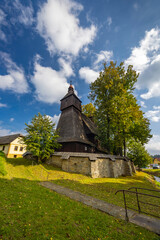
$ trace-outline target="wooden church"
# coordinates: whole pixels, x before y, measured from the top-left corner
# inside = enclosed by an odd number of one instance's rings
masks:
[[[59,134],[58,142],[60,143],[62,147],[58,151],[65,152],[80,152],[93,153],[100,152],[98,149],[98,142],[96,139],[97,133],[97,129],[93,121],[82,113],[81,105],[81,101],[76,95],[74,92],[74,88],[71,84],[68,89],[68,93],[61,99],[61,106],[60,110],[62,111],[61,114],[57,127]]]

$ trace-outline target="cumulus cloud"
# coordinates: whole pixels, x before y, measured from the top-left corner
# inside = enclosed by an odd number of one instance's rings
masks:
[[[79,12],[83,10],[83,6],[80,4],[72,0],[49,0],[43,4],[43,5],[40,9],[37,16],[37,29],[40,34],[45,40],[48,49],[51,54],[54,54],[55,52],[75,55],[76,56],[82,48],[84,48],[93,41],[96,33],[96,28],[93,24],[88,28],[83,28],[80,24],[78,17]]]
[[[142,72],[139,78],[138,85],[137,83],[137,88],[140,89],[147,88],[149,92],[141,94],[141,97],[144,99],[149,99],[153,97],[159,97],[160,95],[160,91],[157,90],[160,89],[160,60],[157,60],[152,63]]]
[[[58,115],[55,114],[53,117],[48,115],[47,115],[52,122],[55,123],[55,127],[56,129],[60,116],[60,114]]]
[[[153,106],[153,109],[155,109],[158,110],[156,109],[160,110],[160,106]]]
[[[24,93],[28,92],[28,86],[27,81],[25,77],[24,71],[22,67],[18,67],[11,59],[9,54],[2,52],[0,52],[0,60],[5,66],[8,74],[6,75],[0,75],[0,89],[5,90],[10,90],[17,93]]]
[[[150,110],[145,113],[146,117],[150,119],[151,121],[155,122],[159,122],[160,120],[160,109],[156,109],[158,110]]]
[[[85,80],[85,82],[90,84],[90,83],[95,81],[98,78],[101,67],[102,69],[102,64],[100,63],[110,61],[113,55],[113,52],[111,51],[100,51],[100,53],[98,54],[96,54],[96,59],[93,64],[92,68],[88,67],[84,67],[80,68],[79,73],[80,78]]]
[[[149,91],[146,93],[140,95],[144,99],[149,99],[153,97],[158,97],[160,96],[160,92],[156,90],[160,88],[160,34],[160,29],[158,28],[154,28],[149,31],[146,31],[145,36],[140,42],[138,47],[134,47],[132,50],[131,55],[125,62],[126,66],[130,64],[133,65],[134,69],[141,74],[140,75],[140,76],[136,86],[138,90],[139,89],[146,89]]]
[[[66,69],[63,69],[63,68],[59,71],[57,71],[53,69],[50,67],[45,67],[40,64],[39,60],[36,59],[34,65],[34,73],[31,80],[34,85],[36,89],[36,96],[37,100],[42,101],[48,103],[59,103],[60,99],[65,95],[69,86],[69,85],[67,82],[66,76],[68,76],[69,72],[66,73]],[[71,70],[70,73],[71,75]]]
[[[147,149],[149,153],[154,155],[155,154],[159,154],[160,148],[160,135],[153,135],[153,136],[150,141],[146,144],[146,149]]]
[[[71,66],[72,62],[73,61],[69,58],[65,59],[61,57],[58,59],[58,61],[61,67],[61,70],[64,76],[65,75],[67,77],[74,76],[75,75]]]
[[[18,21],[19,22],[22,24],[24,24],[26,26],[31,26],[34,20],[33,15],[33,10],[32,5],[26,6],[22,5],[22,3],[18,0],[14,0],[13,2],[13,6],[16,12],[16,18],[13,18],[12,21],[13,23]]]
[[[84,79],[86,83],[87,83],[91,84],[90,83],[95,81],[98,77],[99,76],[99,72],[93,70],[88,67],[82,67],[79,71],[80,78]]]
[[[141,107],[146,108],[147,107],[144,101],[140,101],[140,103]]]
[[[3,26],[7,25],[6,20],[6,15],[2,10],[1,8],[0,10],[0,40],[6,41],[6,39],[7,41],[6,36],[4,32],[2,29]]]
[[[100,63],[105,61],[106,62],[110,61],[113,56],[113,51],[100,51],[100,53],[95,55],[98,57],[97,58],[94,63],[94,67],[95,66]]]

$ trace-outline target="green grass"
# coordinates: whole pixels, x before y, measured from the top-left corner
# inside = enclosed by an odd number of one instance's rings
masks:
[[[160,177],[160,169],[143,169],[143,171],[154,176]]]
[[[0,151],[0,175],[1,175],[5,176],[7,173],[5,169],[5,157],[4,153]]]
[[[132,182],[139,184],[146,184],[153,188],[153,185],[146,178],[148,175],[144,173],[132,177],[116,179],[92,179],[89,177],[78,174],[67,173],[47,165],[36,165],[32,166],[32,161],[21,159],[7,159],[5,166],[8,173],[6,176],[0,176],[0,239],[7,240],[17,240],[22,239],[41,240],[45,239],[50,240],[61,240],[66,239],[81,240],[86,239],[84,240],[122,239],[138,240],[143,239],[157,240],[160,238],[157,235],[145,229],[110,216],[99,211],[86,206],[81,203],[71,200],[52,191],[44,188],[37,183],[41,180],[46,180],[49,172],[49,179],[59,184],[64,185],[83,192],[89,195],[93,195],[97,197],[113,203],[121,203],[120,196],[114,196],[115,191],[123,187],[127,188],[132,185]]]

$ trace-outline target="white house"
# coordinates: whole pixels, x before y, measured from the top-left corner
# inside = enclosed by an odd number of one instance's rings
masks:
[[[13,158],[22,157],[22,156],[26,151],[25,144],[24,146],[22,139],[23,141],[23,135],[19,134],[16,134],[12,135],[4,136],[0,137],[0,151],[3,151],[5,153],[6,157],[11,158]]]

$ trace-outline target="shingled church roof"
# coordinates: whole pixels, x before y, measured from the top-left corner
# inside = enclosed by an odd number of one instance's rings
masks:
[[[87,117],[81,112],[81,102],[79,98],[75,95],[74,90],[72,86],[70,86],[68,90],[68,92],[61,100],[61,109],[62,111],[57,127],[59,134],[58,142],[62,143],[71,142],[78,142],[86,144],[93,146],[95,146],[95,144],[89,140],[88,135],[89,134],[93,135],[97,135],[97,130],[95,124]]]

